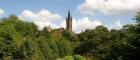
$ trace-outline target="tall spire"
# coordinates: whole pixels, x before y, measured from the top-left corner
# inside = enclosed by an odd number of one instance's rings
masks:
[[[70,10],[69,8],[68,14],[68,18],[72,17],[71,16]]]
[[[68,15],[66,19],[66,28],[67,30],[72,32],[72,17],[69,9],[68,14]]]

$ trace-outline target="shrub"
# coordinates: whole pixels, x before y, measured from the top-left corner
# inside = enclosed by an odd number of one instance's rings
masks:
[[[79,55],[75,55],[74,58],[74,60],[86,60],[83,56]]]

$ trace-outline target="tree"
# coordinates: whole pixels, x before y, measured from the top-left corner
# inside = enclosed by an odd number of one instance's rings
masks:
[[[59,51],[59,56],[62,57],[63,57],[67,55],[72,55],[72,49],[70,45],[70,42],[68,40],[64,39],[63,39],[58,42],[57,43]]]
[[[140,11],[138,12],[137,13],[134,19],[136,22],[136,23],[140,24]]]

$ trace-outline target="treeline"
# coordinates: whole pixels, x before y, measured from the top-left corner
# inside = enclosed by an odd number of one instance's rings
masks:
[[[81,58],[78,59],[81,59],[83,57],[79,55],[72,55],[74,54],[73,51],[75,47],[79,44],[78,37],[75,37],[75,34],[66,30],[65,30],[62,32],[58,30],[55,30],[51,32],[48,31],[46,27],[42,30],[38,30],[38,28],[34,23],[26,22],[25,22],[21,20],[16,16],[15,15],[11,15],[10,17],[4,18],[0,20],[0,60],[13,60],[11,59],[18,60],[53,60],[60,59],[64,57],[65,57],[66,60],[67,56],[75,57],[72,59],[77,58],[80,56]]]
[[[134,20],[137,22],[134,24],[125,25],[122,29],[116,30],[117,29],[112,29],[110,30],[103,26],[99,26],[94,29],[85,31],[80,33],[81,34],[76,34],[72,32],[65,30],[62,32],[58,30],[54,30],[50,32],[48,30],[45,26],[44,29],[40,30],[38,30],[38,27],[33,23],[20,20],[17,16],[13,15],[9,16],[10,17],[2,18],[0,21],[0,60],[139,60],[140,52],[140,13],[139,13],[135,16]]]

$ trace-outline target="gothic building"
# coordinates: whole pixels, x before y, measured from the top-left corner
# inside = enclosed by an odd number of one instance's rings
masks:
[[[66,18],[66,30],[69,30],[67,31],[72,32],[72,17],[70,11],[68,11],[68,16]],[[64,30],[64,28],[53,29],[49,26],[50,27],[46,27],[48,32],[54,31],[58,31],[63,32]]]
[[[68,16],[66,18],[66,29],[71,32],[72,32],[72,17],[70,11],[68,11]]]

